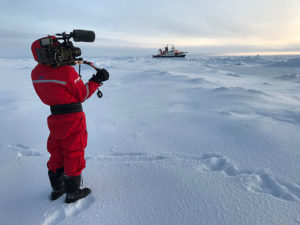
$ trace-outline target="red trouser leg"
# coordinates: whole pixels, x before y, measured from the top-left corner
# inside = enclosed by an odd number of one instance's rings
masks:
[[[76,176],[80,175],[85,166],[86,163],[84,157],[84,150],[86,146],[87,140],[86,129],[82,127],[81,120],[77,128],[72,131],[63,141],[61,144],[63,149],[64,160],[65,170],[66,175],[71,176]]]
[[[48,125],[50,132],[50,142],[54,139],[56,144],[50,145],[51,153],[48,145],[48,151],[50,152],[51,156],[48,163],[48,167],[53,168],[60,164],[62,157],[65,174],[69,176],[76,176],[80,175],[82,171],[85,167],[84,150],[87,144],[86,120],[84,112],[74,113],[60,115],[52,115],[48,117]],[[57,146],[56,150],[51,149],[56,145]],[[48,141],[49,144],[49,138]]]
[[[47,164],[48,169],[56,173],[56,169],[64,167],[64,158],[62,152],[62,150],[59,145],[59,141],[55,140],[55,138],[50,134],[48,138],[47,145],[48,152],[50,153],[50,158]]]

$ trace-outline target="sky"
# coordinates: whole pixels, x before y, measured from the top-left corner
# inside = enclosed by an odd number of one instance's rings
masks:
[[[229,55],[227,54],[268,53],[278,52],[291,54],[300,52],[300,0],[294,0],[170,0],[153,0],[149,1],[143,0],[88,0],[84,1],[54,0],[49,1],[35,0],[0,0],[0,57],[31,57],[30,45],[33,41],[45,36],[63,32],[70,32],[74,29],[84,29],[96,31],[96,39],[94,43],[76,43],[82,50],[82,52],[91,56],[128,55],[149,55],[157,53],[157,48],[162,48],[167,44],[173,44],[179,49],[194,54]]]

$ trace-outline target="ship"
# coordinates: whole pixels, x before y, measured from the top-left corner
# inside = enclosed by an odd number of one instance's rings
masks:
[[[152,55],[153,58],[165,58],[180,57],[184,58],[185,57],[187,52],[183,52],[176,49],[175,48],[173,44],[170,51],[167,45],[164,50],[164,51],[160,48],[157,55]]]

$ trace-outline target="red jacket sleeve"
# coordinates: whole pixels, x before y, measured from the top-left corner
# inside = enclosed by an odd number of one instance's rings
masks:
[[[90,81],[85,84],[84,84],[82,80],[74,68],[70,66],[67,72],[70,73],[70,79],[67,83],[67,88],[70,93],[80,102],[83,102],[89,98],[97,89],[101,85],[93,81]]]

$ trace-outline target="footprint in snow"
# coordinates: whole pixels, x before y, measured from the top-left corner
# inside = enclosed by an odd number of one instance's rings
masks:
[[[217,154],[206,154],[202,156],[202,164],[199,168],[208,171],[217,171],[222,172],[227,175],[230,176],[236,176],[240,174],[240,170],[239,172],[238,170],[235,165],[234,165],[226,158]]]
[[[106,155],[100,155],[96,158],[99,159],[107,159],[125,162],[132,161],[139,161],[143,162],[150,161],[155,161],[159,160],[168,159],[168,157],[162,155],[148,154],[135,152],[123,153],[117,152],[113,152],[113,153]]]
[[[142,163],[155,161],[166,160],[177,161],[196,165],[200,171],[211,172],[219,172],[229,177],[238,179],[243,187],[245,187],[248,191],[267,194],[277,198],[289,201],[300,201],[300,187],[296,184],[286,182],[276,178],[264,171],[248,170],[241,170],[232,162],[226,157],[216,153],[211,153],[195,156],[175,154],[171,155],[161,154],[149,154],[137,152],[131,152],[125,153],[117,152],[113,152],[106,155],[100,155],[95,159],[100,160],[105,160],[123,162],[142,162]]]
[[[241,170],[236,167],[230,160],[223,156],[216,154],[202,156],[200,170],[212,172],[221,172],[228,176],[238,178],[243,186],[249,191],[267,194],[280,199],[291,201],[300,201],[300,187],[295,184],[286,182],[275,178],[266,172],[262,172],[253,170]]]
[[[20,157],[26,156],[24,157],[33,156],[42,156],[42,154],[37,151],[34,150],[28,146],[22,144],[18,144],[16,145],[8,145],[8,147],[14,149],[18,151],[17,154]]]
[[[95,198],[91,196],[79,200],[74,203],[68,204],[60,202],[59,201],[58,208],[56,203],[51,209],[47,210],[44,214],[44,220],[43,225],[52,225],[57,224],[68,218],[76,216],[79,214],[83,211],[87,210],[92,205],[95,200]]]

